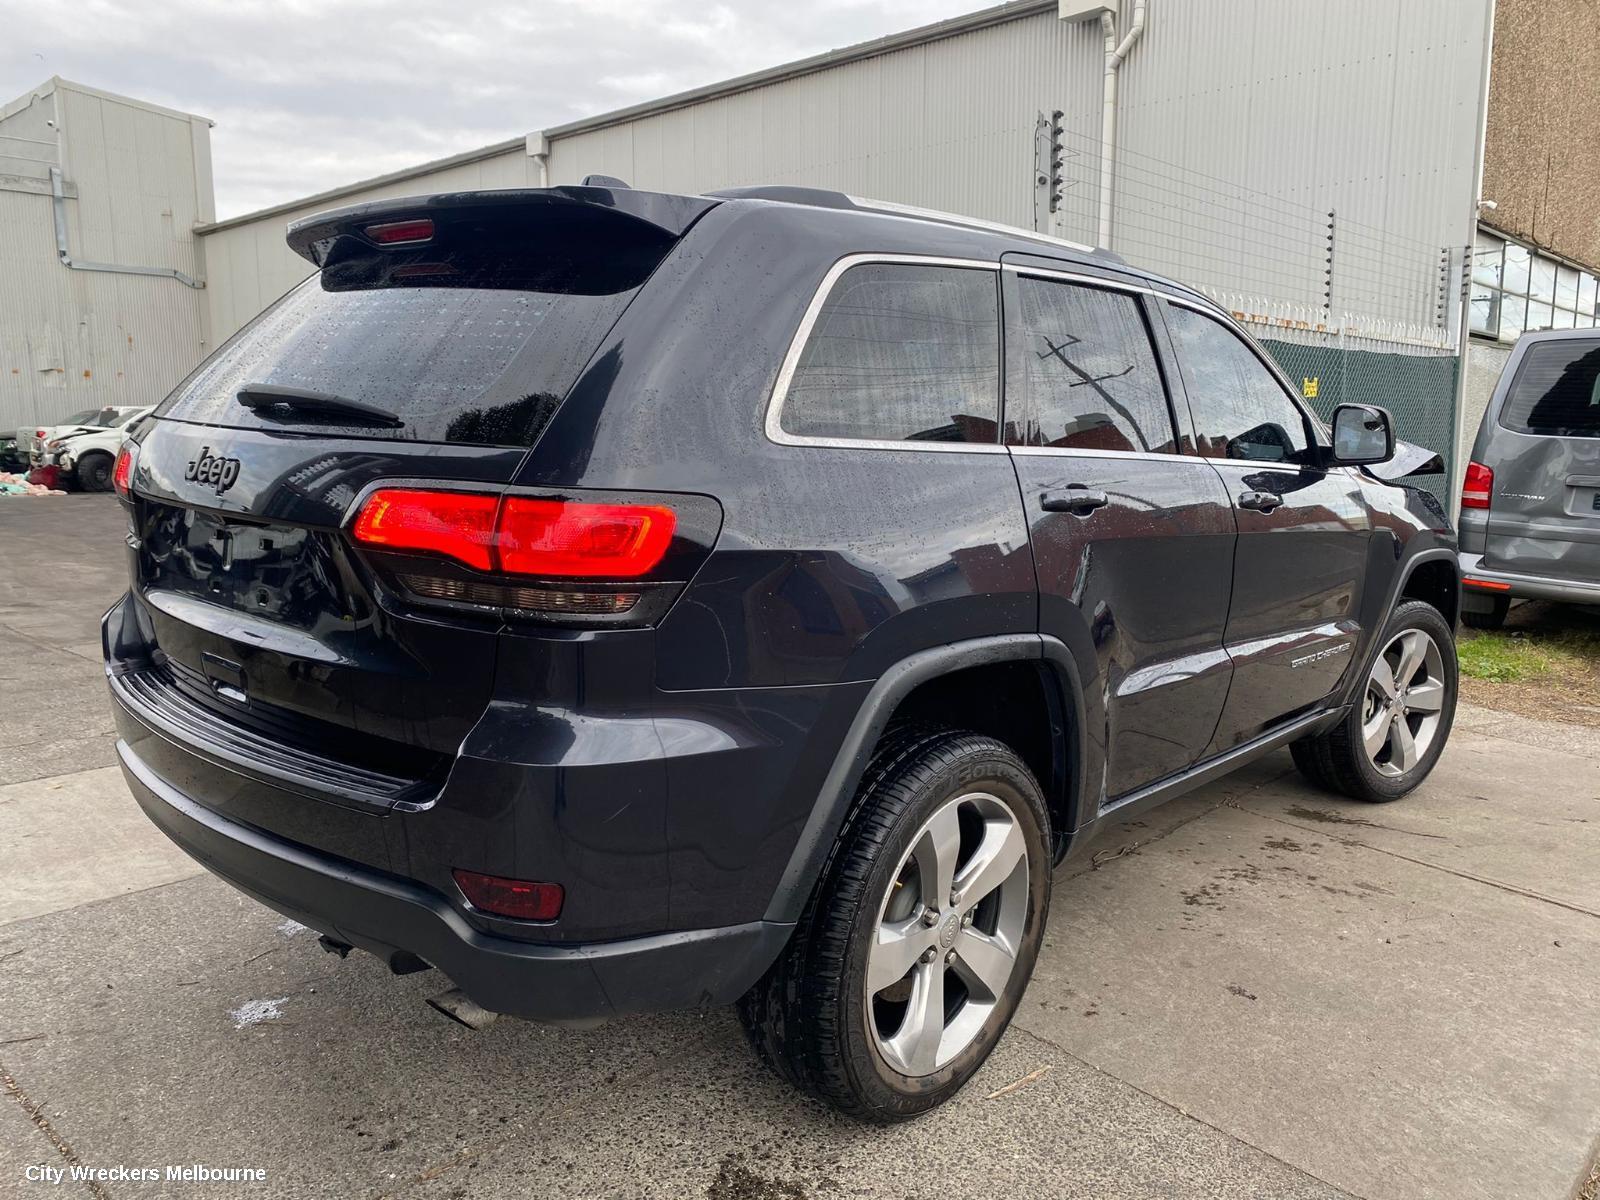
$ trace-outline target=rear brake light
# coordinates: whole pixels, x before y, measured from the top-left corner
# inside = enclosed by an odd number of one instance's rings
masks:
[[[474,908],[493,915],[532,921],[553,921],[559,916],[564,900],[564,890],[560,884],[515,880],[455,868],[451,873],[466,899]]]
[[[119,450],[113,473],[113,483],[116,491],[124,499],[131,499],[131,485],[136,447],[132,442],[124,442]]]
[[[510,496],[500,516],[497,541],[502,570],[510,573],[561,577],[634,578],[645,574],[662,560],[671,543],[675,522],[674,510],[663,506],[586,503]]]
[[[480,570],[555,578],[630,579],[645,575],[662,561],[671,543],[676,523],[675,511],[667,506],[591,503],[513,496],[501,503],[497,496],[474,493],[382,488],[364,503],[351,532],[357,542],[392,550],[418,550],[446,555]]]
[[[495,517],[499,502],[497,496],[474,493],[386,488],[375,493],[364,503],[352,531],[355,540],[364,544],[400,551],[416,550],[442,554],[482,570],[492,570]]]
[[[1492,469],[1480,463],[1470,461],[1466,470],[1461,497],[1461,507],[1465,509],[1489,509],[1494,477]]]
[[[433,237],[435,229],[434,223],[430,218],[409,220],[376,224],[365,227],[365,232],[370,239],[381,245],[413,244],[427,242]]]

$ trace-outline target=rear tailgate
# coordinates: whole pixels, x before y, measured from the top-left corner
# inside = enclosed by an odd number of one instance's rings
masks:
[[[681,230],[646,219],[659,199],[683,226],[711,203],[566,188],[549,192],[472,194],[393,202],[307,221],[291,232],[291,244],[323,268],[240,332],[175,391],[140,435],[132,476],[133,619],[142,645],[124,658],[109,646],[119,699],[160,735],[167,768],[177,752],[275,786],[277,794],[213,782],[193,794],[237,817],[296,837],[307,820],[288,795],[370,814],[427,802],[492,695],[500,620],[494,610],[440,612],[406,602],[350,537],[349,520],[378,483],[497,493],[510,481],[557,405]],[[381,863],[380,834],[351,832],[349,857]],[[391,246],[372,233],[398,224],[406,236]]]
[[[1600,582],[1600,339],[1566,338],[1530,345],[1514,378],[1498,417],[1499,428],[1492,442],[1494,483],[1488,518],[1485,560],[1488,566],[1515,573]]]

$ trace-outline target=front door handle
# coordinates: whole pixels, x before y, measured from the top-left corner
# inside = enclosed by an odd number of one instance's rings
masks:
[[[1041,509],[1047,512],[1069,512],[1078,515],[1085,515],[1110,503],[1106,491],[1088,488],[1084,485],[1073,484],[1060,491],[1048,491],[1041,495]]]
[[[1283,497],[1277,493],[1255,490],[1243,492],[1238,498],[1239,507],[1255,510],[1265,513],[1269,513],[1283,504]]]

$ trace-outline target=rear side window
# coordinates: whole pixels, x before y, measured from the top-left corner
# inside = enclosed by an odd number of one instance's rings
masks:
[[[851,267],[835,282],[807,339],[782,404],[781,428],[793,436],[858,440],[990,443],[997,441],[999,396],[999,335],[996,273],[988,270],[899,263],[875,263]]]
[[[1500,424],[1516,432],[1569,437],[1600,437],[1600,342],[1581,340],[1539,343],[1529,346],[1501,413]]]
[[[1126,294],[1052,280],[1022,277],[1017,283],[1018,315],[1008,334],[1007,413],[1008,441],[1021,445],[1079,449],[1168,452],[1175,450],[1175,436],[1162,380],[1138,300]]]
[[[1238,335],[1220,322],[1191,309],[1170,305],[1166,306],[1167,322],[1178,357],[1196,430],[1197,451],[1201,456],[1249,461],[1284,462],[1303,461],[1309,442],[1305,416],[1272,373]]]

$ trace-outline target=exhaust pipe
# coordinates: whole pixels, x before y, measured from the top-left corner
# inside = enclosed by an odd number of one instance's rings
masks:
[[[484,1009],[469,998],[458,988],[453,987],[426,999],[426,1003],[434,1009],[460,1024],[476,1031],[486,1030],[498,1020],[499,1014]]]

